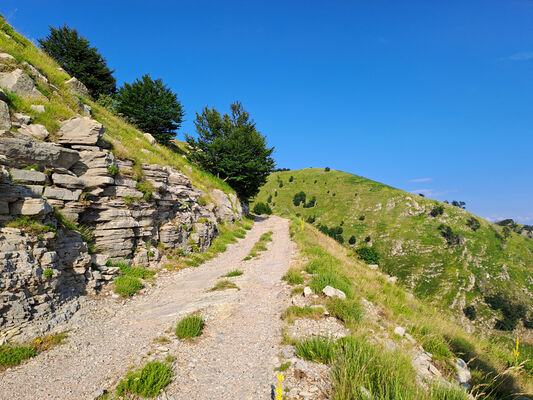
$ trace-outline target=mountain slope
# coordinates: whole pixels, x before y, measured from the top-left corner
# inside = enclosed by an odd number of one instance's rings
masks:
[[[461,311],[470,306],[475,307],[478,321],[484,321],[492,327],[494,317],[503,318],[483,301],[484,297],[491,295],[502,296],[506,304],[524,304],[531,310],[533,287],[532,271],[533,261],[533,241],[527,238],[477,217],[462,209],[399,190],[386,185],[344,172],[319,169],[306,169],[295,171],[285,171],[272,174],[255,201],[269,202],[277,214],[298,214],[307,220],[315,218],[314,226],[341,227],[344,244],[356,248],[362,245],[368,245],[378,250],[381,258],[380,268],[388,274],[395,276],[418,296],[439,305]],[[306,195],[306,202],[309,207],[313,196],[317,199],[315,205],[307,208],[302,204],[296,206],[293,201],[295,194],[303,191]],[[357,243],[352,246],[348,243],[353,234]],[[531,323],[532,316],[526,314],[525,321]],[[493,301],[493,308],[499,308]]]

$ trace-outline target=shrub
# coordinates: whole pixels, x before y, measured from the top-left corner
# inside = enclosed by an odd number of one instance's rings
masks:
[[[330,170],[330,168],[329,167],[325,167],[324,171],[327,172],[331,171]]]
[[[272,211],[269,205],[262,202],[259,202],[255,204],[253,209],[253,213],[259,215],[264,215],[262,214],[271,215],[272,213]]]
[[[359,217],[360,222],[361,221],[364,221],[365,220],[365,216],[363,215]]]
[[[360,246],[356,251],[359,257],[363,260],[368,264],[378,264],[379,266],[380,258],[378,251],[375,248],[366,246]]]
[[[20,364],[23,360],[36,356],[37,352],[33,347],[13,345],[11,346],[3,345],[5,346],[0,346],[0,367],[7,367],[14,366]]]
[[[356,239],[354,235],[353,235],[349,238],[348,242],[350,245],[354,245],[356,243]]]
[[[96,99],[101,95],[110,95],[116,93],[116,80],[112,75],[113,71],[108,68],[105,60],[95,47],[91,47],[88,40],[80,36],[76,30],[65,25],[58,28],[50,27],[50,33],[47,37],[38,40],[41,48],[48,54],[57,61],[60,66],[70,75],[75,77],[81,81],[87,88],[92,96]]]
[[[143,284],[141,282],[138,278],[129,276],[119,276],[114,280],[115,286],[114,292],[122,296],[127,297],[133,296],[136,292],[143,288]]]
[[[272,201],[272,195],[270,194],[267,199],[267,203],[271,203]]]
[[[343,228],[339,226],[337,227],[327,227],[326,225],[318,224],[317,227],[321,232],[331,237],[341,244],[344,243],[344,239],[342,235],[343,231]]]
[[[461,236],[457,233],[453,231],[451,227],[447,226],[448,225],[441,224],[438,228],[441,234],[447,242],[448,246],[453,247],[459,246],[461,243]]]
[[[118,174],[119,170],[118,166],[114,165],[107,167],[107,169],[109,174],[114,177],[115,176]]]
[[[467,220],[466,225],[474,231],[477,231],[480,227],[481,225],[478,219],[472,217]]]
[[[320,337],[315,337],[307,339],[298,340],[295,345],[296,354],[301,358],[326,364],[331,362],[334,358],[336,350],[336,343],[332,338]]]
[[[464,315],[470,320],[473,321],[476,319],[477,315],[476,309],[474,305],[472,305],[465,307],[463,310]]]
[[[301,191],[301,192],[295,194],[293,200],[293,202],[294,206],[298,206],[302,203],[305,203],[306,200],[306,196],[305,192]]]
[[[346,323],[355,322],[360,321],[363,315],[363,309],[358,300],[344,300],[337,298],[332,298],[327,301],[327,308],[329,313],[333,316]]]
[[[143,180],[142,181],[138,181],[136,184],[136,189],[143,193],[143,199],[147,201],[151,199],[152,197],[152,193],[153,189],[152,185],[149,181]]]
[[[43,234],[49,232],[55,232],[56,230],[55,228],[44,224],[27,216],[21,216],[7,223],[6,226],[8,227],[21,229],[23,231],[35,236]]]
[[[436,217],[440,215],[443,215],[444,211],[444,206],[440,205],[436,205],[431,211],[430,214],[432,217]]]
[[[506,331],[511,331],[516,328],[520,319],[526,319],[526,307],[518,301],[512,301],[511,299],[500,293],[489,295],[484,298],[485,301],[492,309],[501,311],[502,319],[497,320],[495,326],[496,329]]]
[[[306,220],[307,223],[313,224],[315,222],[316,218],[315,216],[309,216]]]
[[[170,382],[173,375],[173,372],[170,366],[164,363],[155,361],[151,361],[146,364],[142,370],[127,374],[125,378],[119,384],[116,389],[117,395],[124,396],[129,393],[137,394],[143,397],[147,397],[152,398],[157,396]]]
[[[292,268],[288,270],[288,271],[282,278],[282,280],[286,281],[290,285],[295,285],[302,284],[304,283],[304,279],[299,270],[294,268]]]
[[[137,278],[146,279],[153,278],[156,272],[155,271],[147,270],[146,268],[140,267],[120,266],[121,271],[124,275]]]
[[[293,182],[294,179],[292,175],[291,177],[290,175],[289,182]]]
[[[54,274],[52,269],[46,269],[45,271],[44,269],[43,276],[48,279],[49,278],[51,278]]]
[[[316,202],[316,196],[313,196],[309,202],[305,203],[304,203],[303,207],[306,208],[311,208],[315,206]]]
[[[175,333],[178,338],[183,339],[188,338],[192,338],[200,336],[202,332],[205,325],[205,323],[201,316],[195,315],[191,315],[186,317],[185,317],[179,321],[176,327]]]
[[[231,277],[234,277],[243,275],[243,272],[240,270],[236,269],[236,270],[231,271],[224,275],[222,276],[227,278]]]
[[[119,90],[117,96],[117,112],[123,115],[140,129],[153,135],[156,140],[162,144],[167,144],[175,137],[175,132],[181,125],[184,113],[181,103],[177,100],[177,95],[166,86],[161,79],[152,80],[150,76],[147,74],[138,79],[131,84],[125,83]]]

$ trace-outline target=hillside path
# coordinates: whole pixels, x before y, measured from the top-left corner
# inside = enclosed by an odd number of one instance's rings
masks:
[[[282,324],[280,314],[287,305],[288,298],[281,278],[289,267],[294,244],[290,240],[287,220],[274,216],[257,222],[245,238],[229,246],[224,253],[198,267],[162,274],[155,281],[155,286],[147,289],[146,293],[125,301],[109,297],[92,301],[92,309],[73,318],[67,342],[41,354],[22,365],[0,373],[0,399],[92,399],[91,393],[103,388],[112,388],[118,379],[124,376],[130,366],[136,366],[153,356],[154,347],[162,347],[163,355],[169,354],[177,358],[173,365],[175,375],[162,399],[228,399],[251,400],[270,399],[270,386],[274,381]],[[170,330],[182,316],[199,310],[206,320],[206,327],[201,337],[195,342],[179,341]],[[245,272],[242,276],[232,279],[242,290],[206,291],[214,286],[221,275],[238,268]],[[273,240],[259,257],[248,261],[242,261],[262,234],[269,231],[274,231]],[[155,345],[153,339],[163,334],[172,340],[169,344]]]

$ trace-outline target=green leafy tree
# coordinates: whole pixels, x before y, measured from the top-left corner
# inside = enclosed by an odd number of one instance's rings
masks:
[[[117,96],[117,111],[133,123],[140,129],[153,135],[158,142],[162,144],[166,144],[175,137],[175,132],[181,125],[184,113],[181,103],[177,100],[177,95],[170,90],[160,79],[152,80],[150,76],[147,74],[138,79],[131,84],[125,83],[119,90]]]
[[[41,48],[59,63],[62,68],[69,74],[75,77],[85,85],[93,98],[97,99],[101,95],[110,95],[116,93],[116,81],[112,74],[115,71],[109,69],[105,60],[95,47],[91,47],[89,41],[78,34],[77,30],[64,25],[63,27],[55,28],[50,26],[50,32],[47,37],[38,40]]]
[[[226,114],[222,115],[214,108],[205,107],[200,115],[198,112],[195,122],[198,139],[185,135],[190,148],[189,159],[198,164],[204,169],[225,180],[237,193],[243,199],[247,199],[256,195],[276,165],[271,157],[274,148],[268,148],[264,137],[257,131],[255,123],[239,101],[231,105],[231,115]]]

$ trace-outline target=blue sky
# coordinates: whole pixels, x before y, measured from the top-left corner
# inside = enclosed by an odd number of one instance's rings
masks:
[[[33,40],[47,35],[48,26],[68,25],[74,27],[104,54],[119,83],[131,81],[145,73],[163,80],[177,93],[188,115],[177,137],[183,140],[183,132],[194,133],[194,113],[207,104],[225,112],[232,101],[241,100],[274,150],[278,166],[294,169],[325,166],[361,175],[408,191],[421,192],[434,199],[466,201],[468,210],[489,219],[512,218],[533,225],[533,2],[528,0],[412,1],[316,1],[312,0],[294,1],[122,1],[114,0],[85,2],[1,0],[0,11],[16,29]]]

